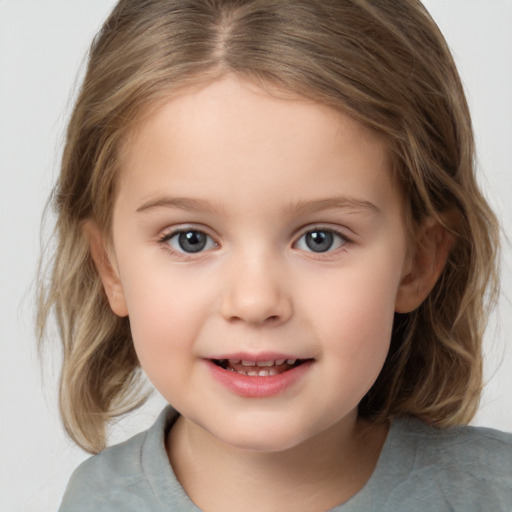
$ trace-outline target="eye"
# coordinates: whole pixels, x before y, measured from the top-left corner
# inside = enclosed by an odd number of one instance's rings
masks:
[[[342,246],[348,242],[348,239],[333,230],[325,229],[314,229],[309,231],[308,231],[301,236],[296,243],[296,248],[306,251],[311,251],[317,253],[321,253],[334,250]]]
[[[162,241],[171,247],[175,251],[181,253],[188,253],[186,254],[196,253],[214,248],[217,244],[215,242],[210,236],[203,232],[198,230],[188,229],[190,230],[180,230],[165,236]]]

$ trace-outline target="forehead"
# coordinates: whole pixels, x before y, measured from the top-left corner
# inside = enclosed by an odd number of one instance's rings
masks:
[[[147,199],[166,183],[174,189],[178,183],[181,191],[195,194],[208,187],[209,182],[225,181],[232,191],[264,186],[271,188],[285,187],[291,200],[301,200],[299,186],[307,182],[311,193],[325,194],[325,182],[344,180],[345,186],[357,193],[358,182],[373,183],[373,193],[378,195],[379,189],[390,177],[390,157],[386,141],[373,131],[350,117],[329,107],[305,99],[279,89],[259,86],[232,76],[227,76],[209,83],[190,86],[181,89],[155,108],[140,122],[127,141],[122,154],[118,193],[136,192]],[[290,174],[296,175],[297,181],[290,183]]]
[[[161,95],[160,99],[144,106],[126,135],[121,154],[129,156],[129,151],[135,139],[143,140],[149,129],[159,123],[162,128],[162,121],[168,113],[173,112],[176,124],[182,123],[184,116],[188,124],[199,118],[202,126],[209,119],[213,124],[222,116],[237,113],[241,116],[248,116],[244,129],[250,128],[256,120],[255,112],[264,105],[270,107],[275,117],[280,116],[285,122],[291,119],[317,121],[326,127],[336,125],[341,129],[353,132],[355,138],[368,141],[378,141],[385,147],[385,137],[373,129],[354,119],[345,113],[341,101],[338,109],[310,99],[265,80],[255,81],[229,73],[219,77],[208,74],[199,77],[193,81]],[[287,127],[291,131],[295,123],[290,123]],[[231,118],[236,122],[235,115]],[[262,110],[262,115],[268,113]],[[164,128],[171,128],[169,124]]]

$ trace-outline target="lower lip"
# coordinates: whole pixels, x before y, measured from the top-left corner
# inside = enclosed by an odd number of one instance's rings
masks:
[[[230,391],[239,396],[247,398],[263,398],[275,396],[280,394],[291,387],[307,373],[311,367],[313,361],[306,361],[294,368],[276,375],[263,377],[242,375],[234,371],[225,370],[214,363],[210,360],[205,360],[215,380],[220,383]]]

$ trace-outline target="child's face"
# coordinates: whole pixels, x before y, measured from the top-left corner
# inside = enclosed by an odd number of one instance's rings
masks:
[[[192,88],[171,100],[147,121],[127,148],[113,215],[113,252],[120,281],[108,292],[115,313],[129,316],[135,345],[142,366],[161,394],[182,414],[189,425],[233,446],[262,450],[280,450],[295,446],[328,430],[352,423],[357,415],[357,405],[379,375],[388,350],[394,313],[409,266],[401,199],[390,177],[390,160],[384,142],[352,119],[310,102],[278,98],[234,78],[225,78],[202,88]],[[299,365],[283,363],[283,359],[297,361]]]

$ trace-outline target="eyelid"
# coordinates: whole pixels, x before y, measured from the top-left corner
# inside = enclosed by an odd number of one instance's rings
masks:
[[[161,232],[158,236],[159,239],[162,239],[166,237],[169,237],[177,233],[191,231],[196,231],[204,233],[214,239],[218,236],[213,233],[211,228],[202,224],[199,224],[192,222],[189,223],[185,222],[177,224],[169,225],[159,230]]]
[[[333,233],[339,236],[348,242],[353,242],[354,240],[355,233],[352,235],[347,232],[354,233],[348,228],[339,226],[335,226],[331,224],[327,223],[314,223],[302,227],[296,230],[296,233],[293,239],[297,240],[306,234],[311,232],[318,231],[328,231]]]

